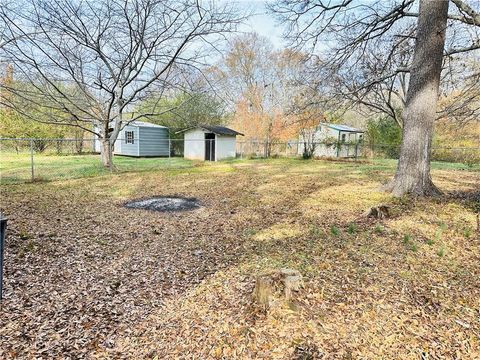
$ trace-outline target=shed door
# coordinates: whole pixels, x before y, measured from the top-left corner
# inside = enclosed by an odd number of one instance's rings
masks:
[[[215,161],[215,134],[213,133],[205,133],[205,160],[210,161]]]

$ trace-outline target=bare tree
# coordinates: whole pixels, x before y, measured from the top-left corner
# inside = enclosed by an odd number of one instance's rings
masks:
[[[403,129],[403,119],[402,115],[406,105],[406,99],[410,75],[409,71],[395,73],[395,69],[403,69],[408,67],[413,57],[414,43],[409,41],[398,47],[395,60],[390,56],[389,62],[385,61],[386,53],[368,47],[368,51],[364,53],[360,64],[349,71],[338,71],[326,75],[323,84],[330,83],[332,88],[331,97],[344,98],[346,107],[351,108],[367,117],[374,115],[387,116],[393,119],[399,127]],[[468,53],[469,57],[465,58],[465,54],[448,55],[444,57],[440,87],[440,93],[443,100],[438,103],[436,119],[448,119],[462,126],[470,122],[479,120],[480,114],[480,109],[477,104],[480,99],[480,82],[475,69],[474,63],[476,58],[473,51]],[[386,65],[393,76],[385,78],[381,81],[374,81],[369,83],[367,79],[376,79],[386,72]]]
[[[0,11],[0,21],[5,30],[6,45],[2,49],[2,56],[15,67],[16,80],[13,87],[6,89],[14,95],[6,104],[21,114],[46,123],[76,126],[99,137],[102,145],[102,161],[105,166],[112,166],[112,153],[114,144],[122,128],[130,122],[167,111],[163,109],[150,108],[150,113],[136,113],[132,110],[138,102],[156,92],[156,98],[161,99],[162,94],[179,85],[184,68],[199,69],[225,33],[234,30],[236,25],[242,20],[228,3],[217,7],[213,2],[189,0],[106,0],[87,1],[73,0],[34,0],[25,2],[20,6],[4,6]]]
[[[280,139],[285,140],[295,136],[293,128],[298,128],[301,110],[298,101],[301,93],[306,94],[309,88],[318,88],[314,82],[317,77],[310,64],[312,59],[302,52],[289,49],[276,50],[269,40],[255,33],[247,33],[234,39],[223,63],[217,67],[217,76],[223,80],[225,92],[235,113],[233,123],[249,138],[253,140],[261,140],[265,145],[264,151],[268,155],[273,147]],[[313,101],[314,97],[308,98]]]
[[[396,196],[408,193],[427,195],[438,193],[430,178],[430,149],[438,99],[443,58],[480,49],[478,30],[480,26],[480,13],[466,0],[400,0],[396,1],[310,0],[282,0],[272,4],[271,9],[289,27],[286,35],[294,46],[309,47],[314,51],[319,50],[329,53],[328,63],[332,73],[352,72],[366,64],[369,57],[377,57],[375,72],[366,72],[367,76],[359,76],[354,91],[365,89],[365,95],[377,84],[389,84],[385,80],[397,78],[398,74],[409,73],[404,111],[402,115],[403,131],[402,149],[396,174],[389,187]],[[405,64],[397,62],[402,53],[408,48],[413,49],[413,57]],[[383,88],[376,94],[384,94]],[[363,101],[367,97],[359,96]]]
[[[431,195],[439,192],[431,180],[430,171],[430,152],[433,135],[433,127],[436,116],[436,105],[439,93],[439,89],[448,13],[448,0],[425,0],[420,2],[417,34],[413,62],[411,68],[410,84],[408,89],[404,117],[403,137],[401,146],[400,155],[397,171],[393,180],[389,186],[394,195],[401,195],[407,192],[422,195]]]

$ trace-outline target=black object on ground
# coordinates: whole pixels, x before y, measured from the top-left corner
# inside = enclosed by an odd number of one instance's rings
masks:
[[[189,198],[174,196],[158,196],[160,197],[155,197],[144,199],[133,200],[125,203],[124,205],[126,208],[141,209],[163,212],[169,212],[191,210],[197,209],[201,206],[196,198]]]
[[[4,257],[4,243],[7,225],[7,219],[5,218],[0,214],[0,300],[2,299],[3,295],[3,277]]]

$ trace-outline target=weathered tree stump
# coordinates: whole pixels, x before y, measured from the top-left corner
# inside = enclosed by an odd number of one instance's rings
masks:
[[[390,214],[389,207],[385,205],[378,205],[380,206],[372,207],[366,211],[364,215],[365,217],[369,217],[377,219],[389,218]]]
[[[296,293],[303,287],[303,279],[301,274],[297,270],[291,269],[280,269],[275,271],[257,276],[255,288],[253,294],[254,301],[263,308],[267,310],[277,305],[286,304],[292,308]]]

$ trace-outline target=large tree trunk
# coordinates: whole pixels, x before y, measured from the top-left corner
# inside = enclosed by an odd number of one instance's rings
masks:
[[[108,168],[111,169],[113,168],[113,150],[111,145],[109,139],[101,139],[101,159],[103,166]]]
[[[407,94],[405,111],[403,115],[404,127],[399,161],[395,177],[389,185],[389,190],[398,197],[407,193],[422,196],[428,196],[440,193],[432,182],[430,172],[430,156],[434,122],[436,115],[436,106],[438,97],[447,22],[449,0],[420,0],[417,34],[413,62],[410,74],[410,82]]]

